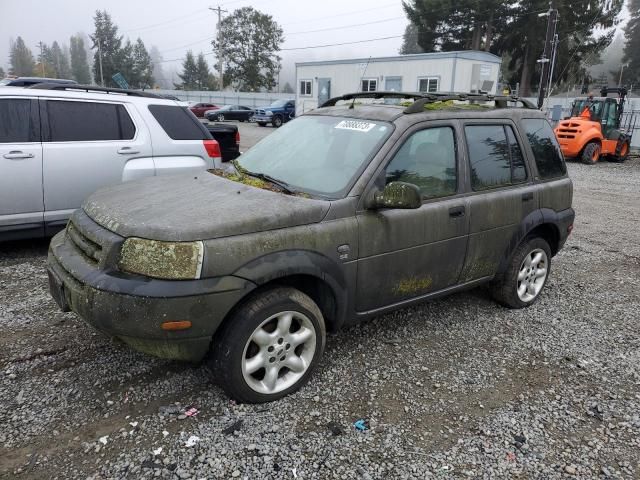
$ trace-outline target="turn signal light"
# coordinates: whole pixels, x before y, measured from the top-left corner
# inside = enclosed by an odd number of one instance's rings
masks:
[[[221,155],[221,150],[219,144],[216,140],[203,140],[203,143],[209,157],[214,158],[219,158],[223,155]]]
[[[185,330],[191,328],[192,324],[191,321],[170,321],[161,323],[161,328],[166,331],[170,331]]]

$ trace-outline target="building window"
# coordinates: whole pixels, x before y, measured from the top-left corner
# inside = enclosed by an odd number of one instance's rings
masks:
[[[418,90],[421,92],[434,93],[439,91],[439,77],[426,77],[418,79]]]
[[[362,92],[373,92],[377,91],[377,79],[363,79],[362,82],[362,89],[361,87]]]
[[[303,96],[311,96],[312,94],[312,81],[310,80],[301,80],[300,83],[300,95]]]

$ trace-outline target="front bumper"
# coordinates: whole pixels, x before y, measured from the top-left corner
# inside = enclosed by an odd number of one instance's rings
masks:
[[[213,335],[231,308],[245,295],[254,288],[254,284],[246,280],[231,276],[185,281],[159,280],[98,267],[78,249],[64,230],[53,238],[50,245],[47,268],[49,276],[51,293],[63,310],[71,310],[98,330],[127,344],[136,350],[164,358],[199,362],[208,353]],[[162,322],[188,320],[193,324],[188,330],[166,331],[161,328]]]
[[[259,122],[262,123],[268,123],[272,122],[273,118],[273,115],[261,115],[255,114],[253,117],[253,121],[257,123]]]

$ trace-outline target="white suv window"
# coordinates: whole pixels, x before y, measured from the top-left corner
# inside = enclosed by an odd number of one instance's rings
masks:
[[[129,140],[135,137],[135,127],[129,115],[123,105],[116,104],[89,102],[65,101],[47,100],[48,122],[50,135],[48,140],[53,142],[72,141],[92,141]]]
[[[27,99],[2,99],[0,102],[0,143],[25,143],[33,141],[31,134],[32,130],[30,109],[31,101]]]

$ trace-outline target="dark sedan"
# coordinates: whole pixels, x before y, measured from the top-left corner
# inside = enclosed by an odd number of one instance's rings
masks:
[[[216,110],[205,113],[205,117],[210,121],[214,121],[237,120],[241,122],[249,121],[256,111],[248,107],[239,105],[226,105]]]

